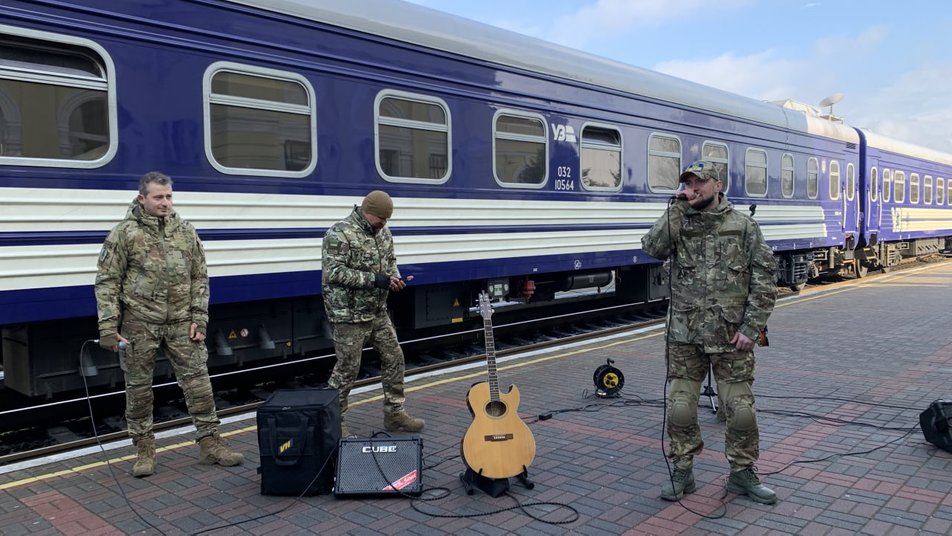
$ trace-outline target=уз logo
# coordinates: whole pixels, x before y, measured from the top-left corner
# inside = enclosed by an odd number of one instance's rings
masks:
[[[572,143],[576,143],[576,138],[573,126],[552,123],[553,135],[553,139],[556,141],[564,141]]]

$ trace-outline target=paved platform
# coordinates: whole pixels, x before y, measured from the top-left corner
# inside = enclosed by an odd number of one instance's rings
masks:
[[[480,367],[416,379],[409,384],[409,410],[427,420],[423,438],[425,496],[445,494],[440,500],[380,499],[335,499],[331,494],[295,499],[260,495],[257,443],[252,415],[223,426],[228,441],[247,455],[245,466],[225,468],[198,465],[198,447],[185,435],[159,438],[158,473],[143,480],[129,476],[132,448],[125,442],[117,449],[21,467],[0,467],[0,532],[6,535],[33,534],[347,534],[490,535],[513,534],[669,534],[944,535],[952,532],[952,455],[927,443],[918,427],[918,416],[933,400],[952,396],[952,263],[941,264],[810,292],[781,301],[770,321],[770,347],[758,349],[756,391],[762,439],[759,471],[781,500],[770,507],[725,492],[728,466],[723,455],[723,426],[705,403],[700,412],[706,450],[695,462],[698,490],[678,504],[659,500],[659,487],[668,475],[661,448],[664,345],[660,328],[581,345],[499,361],[500,385],[516,384],[521,392],[520,414],[528,420],[538,451],[529,472],[536,486],[530,490],[513,483],[509,496],[466,495],[457,476],[464,470],[458,447],[471,421],[465,398],[469,385],[486,378]],[[349,422],[351,430],[366,436],[383,427],[379,390],[371,389],[356,396]],[[626,377],[621,399],[592,399],[594,370],[610,358]]]

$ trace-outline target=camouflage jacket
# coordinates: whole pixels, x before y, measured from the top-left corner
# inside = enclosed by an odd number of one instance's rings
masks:
[[[209,288],[205,255],[203,247],[193,226],[173,212],[163,220],[146,214],[137,201],[133,201],[124,220],[115,227],[106,238],[99,257],[95,289],[101,339],[117,334],[121,316],[130,316],[145,322],[160,324],[189,321],[196,323],[200,332],[205,332],[208,320]]]
[[[325,308],[329,321],[333,323],[351,323],[371,321],[378,312],[385,309],[389,290],[374,287],[375,275],[382,272],[395,277],[400,277],[395,257],[392,234],[386,226],[376,234],[356,206],[348,218],[332,226],[324,236],[322,244],[322,286]]]
[[[765,326],[776,301],[776,261],[757,224],[749,217],[735,210],[724,196],[714,211],[702,212],[692,209],[686,201],[681,200],[672,205],[641,240],[644,252],[660,259],[670,259],[672,296],[669,335],[674,342],[702,345],[706,353],[718,353],[736,350],[729,342],[737,330],[754,341]]]

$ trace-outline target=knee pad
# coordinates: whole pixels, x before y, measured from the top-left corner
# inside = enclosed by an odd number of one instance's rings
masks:
[[[695,424],[697,413],[697,407],[688,398],[675,395],[671,401],[670,421],[672,425],[680,427],[687,427]]]
[[[752,405],[746,400],[741,399],[732,401],[733,417],[733,428],[739,431],[754,431],[757,427],[756,415]]]

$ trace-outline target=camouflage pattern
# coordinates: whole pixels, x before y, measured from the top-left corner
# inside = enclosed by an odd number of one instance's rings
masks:
[[[667,455],[675,467],[690,468],[693,464],[693,457],[701,453],[704,445],[697,419],[697,412],[702,384],[712,363],[720,405],[718,411],[726,414],[725,453],[733,472],[753,465],[759,457],[759,429],[756,422],[755,403],[752,391],[755,362],[753,353],[748,351],[737,351],[715,354],[704,353],[699,346],[673,343],[669,346],[668,369],[669,388],[668,421],[667,431],[670,438]],[[683,401],[689,414],[685,424],[674,414],[676,401]],[[750,408],[751,423],[742,421],[737,415],[744,408]]]
[[[217,416],[212,388],[207,369],[208,352],[204,341],[196,342],[189,338],[190,320],[161,324],[144,322],[126,317],[122,324],[122,335],[130,341],[120,362],[125,375],[126,397],[126,417],[129,435],[135,441],[141,437],[153,438],[153,396],[152,385],[156,353],[161,349],[171,364],[178,383],[184,394],[186,405],[196,429],[195,441],[217,433],[220,422]]]
[[[668,332],[668,375],[670,383],[668,433],[671,439],[667,454],[677,467],[690,467],[693,459],[704,448],[696,418],[701,385],[711,363],[718,386],[718,395],[727,418],[725,453],[734,471],[753,465],[759,455],[759,437],[752,389],[755,361],[753,352],[739,350],[730,342],[737,331],[754,341],[765,326],[776,301],[776,262],[759,228],[751,218],[735,210],[723,194],[719,194],[719,204],[709,212],[692,209],[686,200],[675,201],[642,239],[643,250],[648,254],[670,262],[671,299]]]
[[[394,277],[400,277],[395,257],[392,235],[386,226],[375,234],[356,206],[348,218],[332,226],[323,238],[322,247],[322,284],[325,308],[330,323],[344,323],[371,322],[385,309],[389,290],[374,287],[376,273],[385,273]]]
[[[145,213],[138,201],[134,200],[127,213],[125,220],[116,226],[107,237],[100,254],[95,288],[99,322],[100,338],[116,334],[122,315],[134,315],[137,319],[154,324],[174,323],[187,320],[196,323],[200,332],[206,332],[208,317],[209,288],[204,249],[193,226],[173,213],[167,218],[158,218]]]
[[[130,342],[119,358],[125,376],[127,404],[126,415],[129,433],[134,440],[153,437],[153,402],[152,385],[156,351],[162,350],[171,363],[197,430],[196,440],[215,432],[219,423],[207,370],[207,349],[204,342],[193,342],[189,336],[190,325],[195,323],[199,332],[205,333],[208,320],[209,285],[204,251],[194,227],[173,212],[166,218],[158,218],[145,213],[138,201],[134,200],[124,220],[110,232],[100,253],[95,288],[99,321],[100,345],[113,346],[119,333]]]
[[[679,182],[683,182],[687,177],[693,175],[702,180],[723,180],[719,173],[717,164],[709,161],[696,161],[686,168],[683,173],[679,176]]]
[[[721,353],[735,350],[730,340],[737,331],[755,341],[766,324],[776,299],[776,261],[759,228],[751,218],[735,210],[730,202],[722,196],[719,204],[713,211],[696,211],[684,199],[675,202],[641,240],[645,253],[663,260],[671,256],[671,322],[668,328],[670,341],[701,345],[706,353]]]
[[[381,355],[381,379],[383,388],[385,413],[392,415],[403,411],[405,402],[404,375],[405,370],[404,355],[399,345],[396,332],[387,314],[384,310],[371,321],[356,323],[333,323],[333,336],[337,361],[328,382],[329,386],[338,390],[341,412],[342,416],[349,406],[348,397],[359,372],[362,350],[367,342]]]
[[[392,414],[404,410],[404,356],[398,342],[396,332],[388,315],[386,304],[389,290],[374,288],[376,273],[385,273],[394,277],[400,277],[395,257],[392,235],[386,226],[375,233],[356,206],[349,217],[331,227],[324,237],[322,245],[322,285],[326,314],[332,325],[337,361],[329,381],[330,387],[338,389],[342,416],[348,407],[348,396],[359,371],[362,347],[368,342],[379,352],[381,359],[385,411]]]

